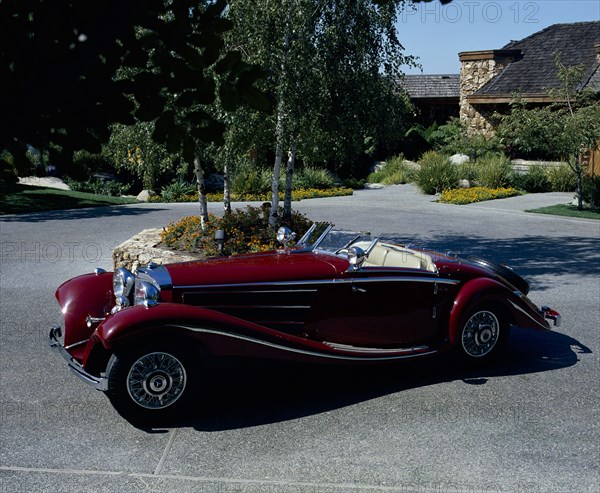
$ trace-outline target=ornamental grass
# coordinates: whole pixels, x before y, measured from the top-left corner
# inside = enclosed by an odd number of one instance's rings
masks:
[[[510,197],[520,195],[520,192],[514,188],[497,188],[493,189],[484,187],[471,187],[473,188],[450,189],[441,193],[439,202],[462,205],[483,201]]]

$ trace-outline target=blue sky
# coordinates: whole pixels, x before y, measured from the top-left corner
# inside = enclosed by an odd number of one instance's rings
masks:
[[[423,70],[403,68],[406,74],[438,74],[459,73],[459,68],[458,52],[492,49],[498,49],[512,40],[520,40],[553,24],[586,21],[600,21],[600,0],[453,0],[450,4],[442,6],[438,0],[432,2],[419,4],[400,13],[397,23],[399,38],[405,49],[405,53],[419,57]]]

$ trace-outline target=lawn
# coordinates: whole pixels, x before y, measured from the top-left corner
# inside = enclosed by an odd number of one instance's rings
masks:
[[[15,184],[0,191],[0,214],[7,214],[56,210],[72,209],[129,204],[138,202],[133,198],[117,197],[106,196],[80,192],[68,191],[58,189]]]
[[[600,220],[600,210],[585,209],[581,211],[577,210],[577,206],[567,205],[555,205],[526,211],[528,212],[553,215],[589,219]]]

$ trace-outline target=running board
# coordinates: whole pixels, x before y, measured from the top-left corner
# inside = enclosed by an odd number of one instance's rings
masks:
[[[433,351],[433,348],[425,345],[407,348],[384,348],[362,347],[324,341],[323,343],[333,349],[358,353],[372,354],[376,353],[381,354],[401,354]]]

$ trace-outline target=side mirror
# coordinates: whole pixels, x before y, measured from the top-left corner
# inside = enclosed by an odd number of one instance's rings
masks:
[[[359,247],[352,247],[348,249],[348,260],[350,264],[350,270],[356,270],[360,268],[364,262],[366,257],[365,251]]]

